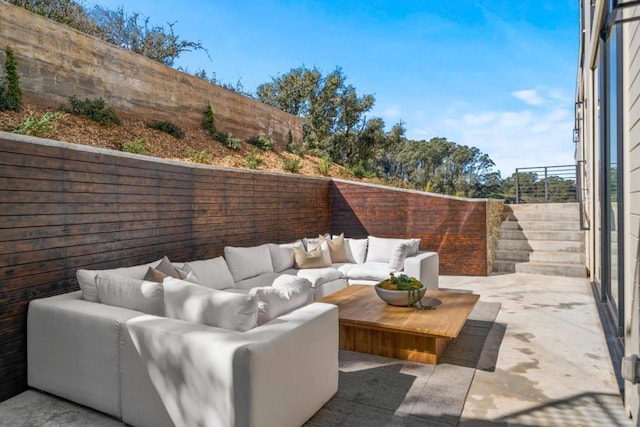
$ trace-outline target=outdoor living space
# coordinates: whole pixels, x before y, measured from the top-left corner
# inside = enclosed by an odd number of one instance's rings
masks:
[[[346,351],[340,353],[339,392],[306,424],[310,426],[492,426],[626,426],[631,424],[625,413],[589,281],[584,279],[524,274],[517,273],[482,277],[440,276],[440,289],[479,293],[483,311],[473,312],[459,337],[452,341],[440,363],[431,365]],[[0,404],[0,426],[119,426],[123,424],[103,414],[36,390],[29,390]]]

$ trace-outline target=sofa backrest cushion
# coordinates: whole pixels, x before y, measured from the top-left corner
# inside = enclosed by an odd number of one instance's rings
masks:
[[[164,316],[163,285],[159,283],[111,274],[100,272],[95,277],[96,286],[100,302],[104,304],[126,308],[143,312],[149,314],[160,316]]]
[[[224,257],[217,257],[211,259],[191,261],[184,264],[182,270],[188,275],[185,277],[180,277],[181,279],[213,289],[220,289],[233,288],[235,283]]]
[[[166,315],[168,317],[241,332],[254,328],[257,324],[258,309],[257,300],[254,296],[223,291],[209,288],[171,277],[167,277],[164,281],[164,300]]]
[[[311,284],[308,280],[291,276],[280,276],[285,280],[279,281],[277,279],[273,286],[252,288],[248,294],[257,298],[258,310],[257,324],[261,325],[273,319],[313,302],[313,294],[311,288]]]
[[[249,247],[234,247],[228,246],[224,248],[224,254],[228,267],[235,282],[265,273],[275,272],[274,270],[268,245],[264,244],[259,246]]]
[[[368,243],[368,239],[361,239],[345,238],[345,246],[346,258],[347,262],[352,263],[360,264],[364,263],[366,259]]]
[[[366,262],[390,262],[394,249],[404,242],[410,242],[410,251],[406,256],[412,256],[418,253],[418,250],[420,239],[407,239],[383,238],[372,236],[368,236],[368,246]]]
[[[278,273],[294,267],[294,259],[293,248],[296,247],[300,249],[305,249],[302,240],[298,240],[293,243],[277,244],[270,243],[268,245],[274,272]]]
[[[406,258],[412,254],[414,250],[415,244],[412,240],[407,240],[400,242],[393,250],[389,262],[390,267],[394,271],[399,271],[403,270],[404,266],[404,262]]]
[[[142,280],[150,266],[156,267],[163,260],[159,260],[154,262],[146,264],[128,267],[104,270],[93,270],[81,269],[77,270],[76,275],[82,294],[84,300],[95,302],[100,302],[98,295],[96,284],[96,275],[99,273],[112,274],[117,276],[126,277]]]

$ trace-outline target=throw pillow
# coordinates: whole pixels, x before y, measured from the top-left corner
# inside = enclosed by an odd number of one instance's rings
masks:
[[[149,266],[156,266],[162,261],[160,260],[154,262],[135,266],[104,270],[93,270],[79,269],[76,274],[77,280],[82,292],[82,296],[84,300],[95,302],[100,302],[98,295],[96,284],[96,275],[100,273],[111,274],[118,276],[135,278],[141,280],[144,278]]]
[[[408,255],[409,256],[415,255],[417,252],[417,247],[419,244],[419,239],[407,239],[387,238],[383,238],[372,236],[368,236],[368,250],[366,260],[366,262],[390,262],[391,256],[394,249],[402,242],[411,242],[412,246],[412,249]]]
[[[258,308],[257,301],[254,296],[217,290],[194,284],[175,278],[167,277],[164,282],[165,291],[164,296],[165,309],[167,317],[178,319],[241,332],[254,328],[257,324]]]
[[[361,239],[345,238],[345,249],[347,262],[360,264],[364,263],[366,259],[368,243],[368,239]]]
[[[227,263],[228,267],[235,282],[236,282],[265,273],[270,273],[274,272],[268,245],[264,244],[263,245],[251,247],[234,247],[228,246],[224,248],[224,257]]]
[[[272,286],[266,287],[259,287],[251,289],[248,295],[256,297],[258,306],[257,325],[261,325],[268,322],[273,319],[313,302],[313,296],[310,282],[305,279],[298,279],[297,281],[276,287]]]
[[[158,283],[162,283],[164,279],[165,278],[169,276],[153,267],[149,267],[146,274],[145,275],[144,280],[153,282]]]
[[[149,314],[160,316],[164,316],[163,289],[162,284],[149,281],[100,273],[96,275],[96,286],[100,302],[104,304],[126,308],[143,312]]]
[[[404,262],[407,257],[412,255],[415,248],[415,242],[412,240],[400,242],[394,249],[391,255],[389,262],[390,267],[394,271],[402,271],[404,268]]]
[[[294,267],[294,257],[292,248],[296,247],[300,249],[305,249],[302,240],[298,240],[294,242],[283,244],[268,244],[268,246],[273,266],[274,272],[278,273]]]
[[[320,243],[320,238],[304,238],[303,240],[305,248],[309,252],[316,248],[320,246],[321,242]],[[326,239],[330,239],[331,238],[330,234],[326,233],[323,235],[319,237]]]
[[[346,254],[344,234],[340,234],[340,235],[336,237],[334,235],[333,239],[326,239],[322,236],[318,236],[321,243],[325,243],[327,244],[332,264],[333,263],[342,263],[347,262],[347,258]]]
[[[235,284],[227,265],[223,257],[217,257],[212,259],[192,261],[185,263],[182,270],[188,274],[184,280],[214,289],[221,289],[232,288]]]
[[[301,269],[312,268],[322,268],[331,266],[331,259],[327,260],[327,257],[323,254],[323,250],[319,247],[309,252],[297,248],[293,248],[295,261],[295,268]]]

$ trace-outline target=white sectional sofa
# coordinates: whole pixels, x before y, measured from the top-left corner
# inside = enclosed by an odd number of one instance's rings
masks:
[[[78,270],[77,275],[81,291],[31,301],[28,313],[28,385],[109,414],[132,426],[275,426],[300,426],[336,393],[338,385],[338,315],[336,306],[312,301],[353,283],[371,283],[388,278],[390,272],[401,272],[418,278],[431,289],[438,289],[438,254],[417,251],[418,242],[411,239],[347,239],[327,236],[323,239],[306,239],[286,244],[268,244],[246,248],[226,247],[224,257],[173,264],[167,258],[144,265],[100,271]]]

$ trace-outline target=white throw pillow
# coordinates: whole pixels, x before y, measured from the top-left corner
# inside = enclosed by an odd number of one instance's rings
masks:
[[[260,287],[251,289],[248,295],[253,296],[257,299],[258,309],[257,325],[261,325],[275,318],[313,302],[313,295],[311,289],[311,283],[305,279],[297,278],[297,280],[288,283],[270,287]]]
[[[166,316],[172,318],[243,332],[256,327],[258,311],[257,301],[255,297],[250,295],[233,293],[209,288],[170,277],[164,279],[164,299]]]
[[[397,271],[402,271],[404,266],[404,262],[406,258],[412,254],[415,248],[415,243],[412,239],[408,241],[404,241],[398,244],[394,249],[391,255],[390,259],[389,264],[392,270]]]
[[[156,267],[163,260],[159,260],[151,263],[141,265],[104,270],[91,270],[81,269],[77,270],[76,275],[78,282],[82,292],[82,296],[84,300],[95,302],[100,302],[96,285],[96,275],[99,273],[111,274],[117,276],[128,277],[142,280],[150,266]]]
[[[268,244],[268,246],[273,266],[274,272],[278,273],[290,268],[293,268],[294,264],[294,257],[292,248],[305,249],[302,240],[298,240],[294,242],[283,244]]]
[[[224,248],[224,254],[228,267],[235,282],[261,274],[274,272],[268,245],[263,243],[263,245],[251,247],[234,247],[228,246]]]
[[[368,239],[361,239],[345,238],[345,247],[347,262],[361,264],[365,262],[367,253]]]
[[[368,250],[366,260],[366,262],[390,262],[393,251],[401,242],[410,242],[412,246],[412,249],[408,255],[409,256],[415,255],[417,252],[417,242],[419,245],[419,240],[409,239],[383,238],[372,236],[368,236]]]
[[[154,282],[102,273],[98,273],[95,278],[98,295],[101,303],[130,309],[140,311],[149,314],[160,316],[164,316],[163,288],[162,284]]]
[[[192,276],[187,276],[184,280],[214,289],[220,289],[233,288],[235,284],[224,257],[217,257],[212,259],[192,261],[185,263],[183,267],[184,272],[195,275],[195,281]]]

